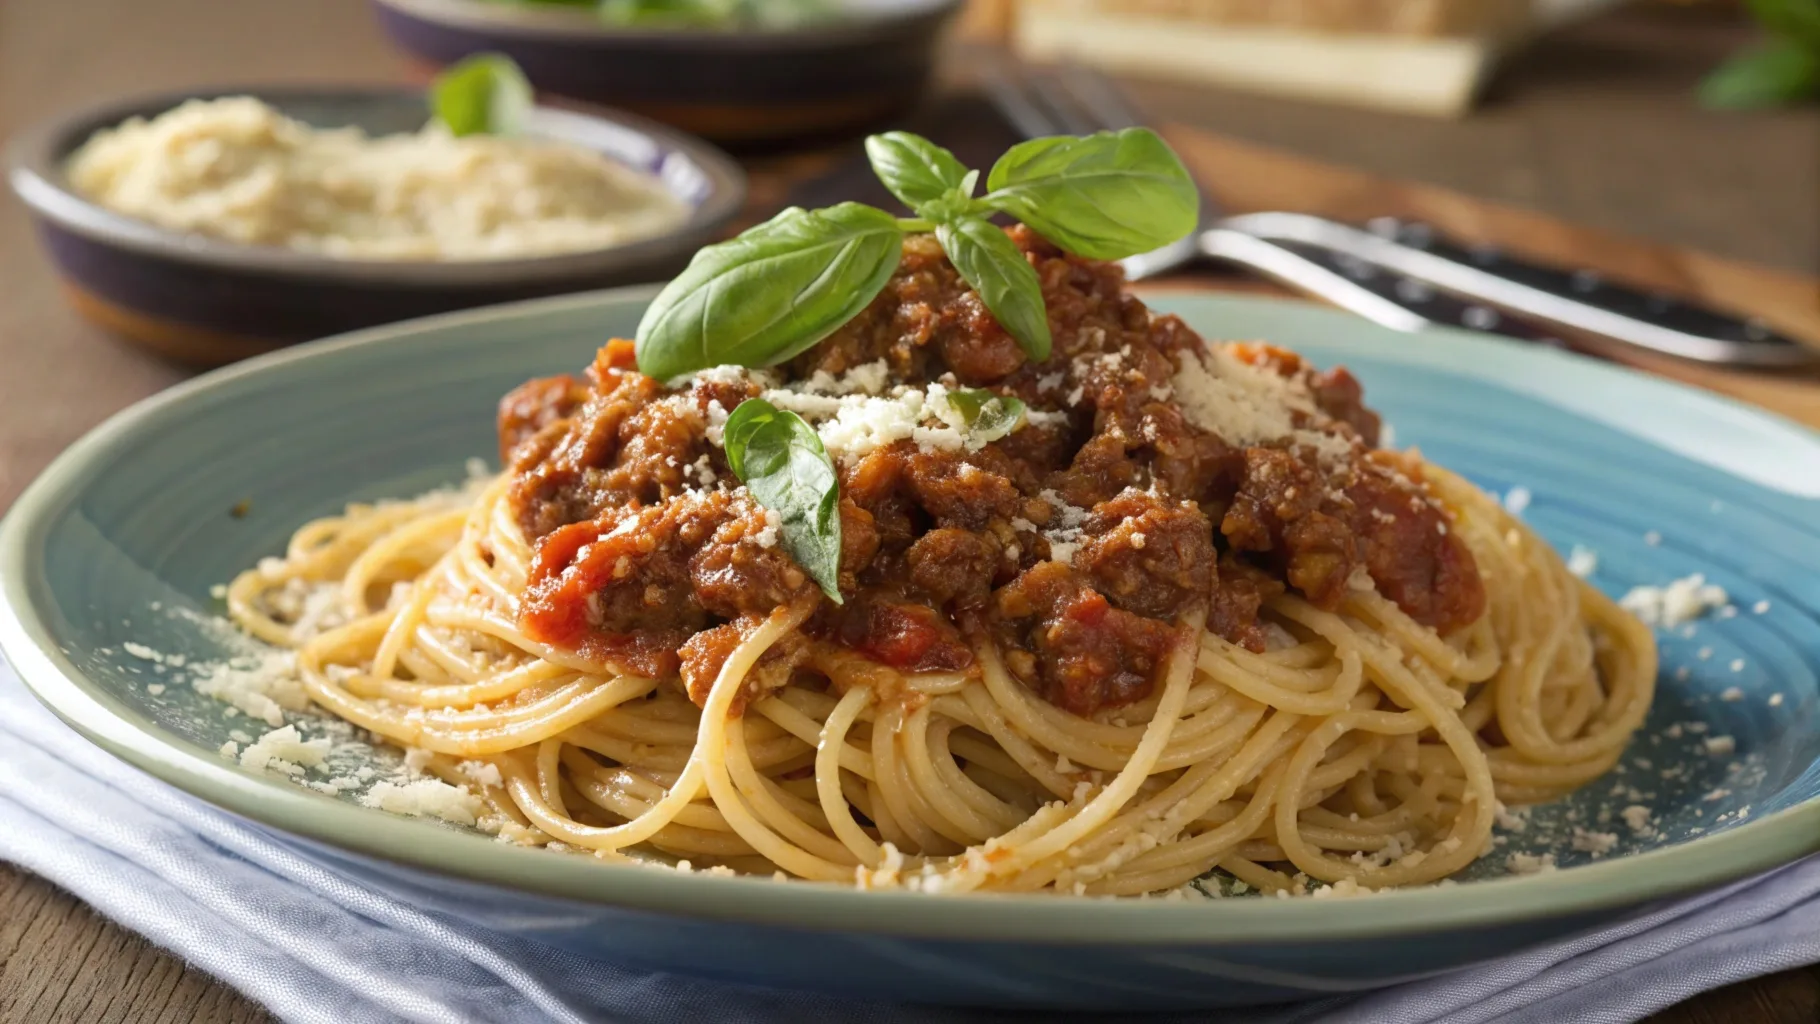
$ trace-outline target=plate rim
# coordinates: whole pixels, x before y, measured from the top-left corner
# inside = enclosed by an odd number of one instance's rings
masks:
[[[1645,904],[1714,887],[1820,852],[1820,797],[1672,846],[1552,872],[1340,899],[1165,901],[994,894],[957,897],[680,873],[561,857],[342,802],[238,768],[160,729],[85,676],[58,646],[40,609],[42,539],[57,515],[80,495],[95,466],[145,422],[176,415],[192,400],[289,367],[450,328],[648,301],[658,286],[640,286],[517,302],[370,328],[272,353],[186,381],[117,412],[61,453],[24,491],[0,522],[0,652],[36,698],[81,734],[119,758],[212,805],[286,833],[362,856],[517,891],[627,910],[814,930],[904,937],[1056,945],[1217,945],[1318,942],[1482,928]],[[1495,360],[1565,359],[1583,372],[1614,374],[1662,395],[1781,426],[1820,452],[1820,434],[1766,411],[1693,388],[1573,356],[1463,331],[1447,330],[1411,340],[1410,353],[1435,342],[1463,346]],[[1269,304],[1274,315],[1325,318],[1342,329],[1364,323],[1342,313],[1282,299],[1149,290],[1144,295],[1219,309]]]

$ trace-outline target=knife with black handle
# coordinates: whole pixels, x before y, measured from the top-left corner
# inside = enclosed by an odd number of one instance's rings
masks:
[[[1363,229],[1308,215],[1272,212],[1227,217],[1219,226],[1287,247],[1305,259],[1335,269],[1361,287],[1383,295],[1431,321],[1563,345],[1589,338],[1593,349],[1613,343],[1712,364],[1768,369],[1820,365],[1820,353],[1756,320],[1738,317],[1605,279],[1595,272],[1550,266],[1486,247],[1468,247],[1441,237],[1426,225],[1381,217]]]

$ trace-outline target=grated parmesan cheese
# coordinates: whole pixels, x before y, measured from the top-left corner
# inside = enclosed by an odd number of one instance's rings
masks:
[[[1494,806],[1494,813],[1495,823],[1498,828],[1510,832],[1523,832],[1528,828],[1530,808],[1526,807],[1511,808],[1498,801]]]
[[[933,383],[921,388],[904,385],[890,386],[887,362],[881,359],[837,375],[819,370],[806,380],[783,383],[773,374],[730,366],[716,367],[672,380],[672,386],[684,386],[694,381],[755,382],[762,388],[760,398],[779,409],[796,413],[814,426],[825,448],[834,456],[860,457],[878,448],[909,439],[926,451],[955,450],[980,451],[990,439],[973,434],[962,412],[949,403],[950,383]],[[727,410],[716,400],[708,403],[706,436],[712,444],[723,445]],[[1065,413],[1027,410],[1027,422],[1060,426],[1069,422]],[[697,475],[708,472],[702,483],[711,485],[714,474],[698,464]]]
[[[1526,875],[1553,871],[1557,868],[1554,853],[1545,853],[1538,855],[1522,853],[1510,853],[1506,860],[1507,870],[1513,874]]]
[[[764,507],[763,511],[766,524],[753,538],[754,542],[763,548],[770,548],[775,547],[779,540],[782,523],[781,515],[774,509]]]
[[[1056,524],[1041,532],[1050,545],[1052,561],[1070,564],[1084,536],[1083,529],[1089,514],[1088,510],[1071,505],[1060,493],[1052,489],[1045,489],[1038,495],[1056,511]]]
[[[306,767],[320,767],[329,753],[331,742],[328,738],[305,740],[294,725],[286,725],[281,728],[269,731],[239,754],[239,765],[250,769],[273,771],[293,777],[302,776]]]
[[[158,664],[162,664],[165,660],[163,654],[147,646],[131,641],[126,641],[121,646],[126,653],[136,658]]]
[[[1349,466],[1356,448],[1353,439],[1296,424],[1297,413],[1307,420],[1324,420],[1305,384],[1242,360],[1222,346],[1212,346],[1200,359],[1186,353],[1171,383],[1184,415],[1197,426],[1214,434],[1230,446],[1239,447],[1285,441],[1313,449],[1322,465],[1330,471]]]
[[[498,767],[492,763],[481,761],[461,761],[458,767],[471,781],[483,786],[500,787],[504,785],[503,777]],[[356,780],[346,780],[350,789],[359,784]]]
[[[397,814],[420,817],[432,817],[464,825],[474,825],[485,808],[483,802],[464,787],[454,786],[435,778],[422,778],[401,784],[383,781],[377,783],[360,799],[363,805]]]
[[[1576,826],[1573,830],[1571,842],[1572,848],[1577,851],[1588,852],[1596,859],[1610,852],[1617,845],[1619,838],[1615,833],[1605,832],[1597,832]]]
[[[1726,606],[1730,600],[1724,588],[1707,583],[1703,574],[1696,573],[1661,587],[1648,585],[1634,587],[1620,599],[1620,606],[1648,625],[1673,627],[1699,618],[1710,609]]]
[[[285,650],[268,649],[259,653],[235,657],[227,661],[210,665],[198,665],[199,674],[192,679],[192,687],[203,695],[228,703],[233,708],[277,728],[284,725],[284,710],[299,711],[308,706],[308,698],[296,670],[294,653]]]
[[[1654,830],[1651,824],[1652,813],[1649,808],[1642,805],[1633,804],[1625,807],[1620,812],[1620,816],[1632,833],[1641,836],[1653,834]]]
[[[1598,564],[1598,557],[1597,552],[1577,544],[1572,549],[1566,564],[1570,572],[1583,579],[1588,578],[1596,572]]]
[[[1343,878],[1331,884],[1318,887],[1307,893],[1308,897],[1316,899],[1337,898],[1350,898],[1374,894],[1381,891],[1360,885],[1354,878]]]

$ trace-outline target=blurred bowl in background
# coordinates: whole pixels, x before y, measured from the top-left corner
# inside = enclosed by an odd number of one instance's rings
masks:
[[[516,60],[539,91],[570,99],[632,110],[725,144],[775,142],[833,133],[874,123],[910,106],[929,84],[942,31],[965,0],[836,0],[839,12],[790,26],[734,29],[612,25],[590,9],[556,5],[494,4],[476,0],[372,0],[383,27],[398,46],[433,70],[480,51],[502,52]]]
[[[587,114],[538,107],[526,133],[587,148],[656,177],[692,210],[686,222],[670,233],[626,244],[565,254],[522,258],[431,262],[345,259],[273,246],[247,245],[166,229],[104,208],[72,191],[65,178],[66,159],[95,132],[136,116],[153,117],[189,99],[251,95],[314,127],[358,126],[373,135],[416,131],[429,117],[422,92],[398,87],[288,87],[271,89],[202,89],[113,102],[39,125],[16,138],[6,154],[10,184],[29,208],[73,305],[85,317],[144,346],[189,363],[219,364],[309,339],[429,314],[520,299],[665,279],[681,269],[700,246],[715,241],[743,205],[745,176],[726,154],[703,142],[635,116],[606,112]]]

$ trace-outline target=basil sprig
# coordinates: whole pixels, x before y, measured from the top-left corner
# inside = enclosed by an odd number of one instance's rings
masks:
[[[638,328],[638,368],[651,377],[668,378],[717,365],[769,366],[794,357],[850,321],[877,296],[898,266],[905,231],[933,231],[955,267],[996,319],[1034,362],[1048,358],[1052,344],[1040,282],[1026,257],[987,219],[999,212],[1015,216],[1061,248],[1094,259],[1117,259],[1158,248],[1192,231],[1198,217],[1198,193],[1186,170],[1164,141],[1146,128],[1032,140],[1013,148],[990,170],[986,195],[974,196],[980,173],[966,168],[948,151],[911,133],[893,132],[867,139],[867,153],[877,175],[916,215],[906,219],[854,202],[815,212],[792,209],[726,243],[708,247],[654,301]]]
[[[438,75],[431,87],[429,99],[434,117],[457,137],[476,134],[512,134],[521,131],[533,107],[534,93],[532,86],[512,59],[501,54],[485,53],[468,57],[451,66]]]
[[[1052,339],[1040,280],[1028,258],[989,217],[1009,212],[1068,252],[1113,260],[1160,247],[1194,229],[1199,195],[1177,157],[1159,137],[1144,128],[1086,136],[1035,140],[1011,149],[990,171],[987,195],[974,197],[980,174],[963,166],[952,153],[918,136],[896,131],[867,139],[868,157],[883,183],[916,214],[906,219],[854,202],[816,211],[793,208],[725,243],[707,247],[652,301],[637,330],[636,356],[641,373],[664,380],[725,363],[755,368],[773,365],[803,352],[857,316],[880,293],[900,263],[905,231],[931,231],[962,278],[1033,362],[1050,358]],[[837,604],[841,538],[838,475],[816,432],[799,415],[750,398],[731,411],[722,438],[731,468],[759,504],[780,514],[783,547]],[[1028,414],[1020,400],[979,389],[958,389],[946,395],[974,438],[992,442],[1013,432]]]
[[[747,399],[735,408],[724,425],[723,442],[729,465],[759,504],[780,514],[781,538],[785,549],[835,603],[842,603],[838,582],[841,542],[838,479],[833,464],[814,429],[794,412],[781,411],[762,399]]]

